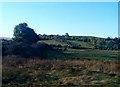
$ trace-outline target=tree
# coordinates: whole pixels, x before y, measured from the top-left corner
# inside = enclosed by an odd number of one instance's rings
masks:
[[[34,30],[28,27],[27,23],[20,23],[19,25],[15,26],[14,31],[13,37],[14,35],[13,39],[14,41],[28,43],[34,43],[38,41],[39,37],[38,36],[34,31]]]
[[[64,33],[66,34],[64,35],[69,37],[69,34],[68,33]]]
[[[69,34],[67,33],[65,33],[65,39],[68,40],[69,38]]]

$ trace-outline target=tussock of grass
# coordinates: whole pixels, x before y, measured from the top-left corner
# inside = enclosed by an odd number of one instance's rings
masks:
[[[42,59],[42,60],[38,58],[31,59],[27,59],[21,58],[23,59],[16,58],[16,60],[14,55],[14,58],[7,58],[9,57],[3,58],[3,83],[4,87],[8,87],[13,86],[13,84],[17,86],[17,85],[21,85],[22,87],[26,87],[30,86],[30,81],[33,86],[38,85],[77,85],[103,85],[101,86],[105,85],[105,87],[110,87],[114,85],[118,86],[120,84],[118,81],[120,78],[120,71],[118,71],[119,63],[119,61],[115,60],[116,61],[104,60],[91,60],[87,59],[75,60],[59,60]],[[114,75],[110,75],[110,73],[112,74],[116,74]],[[5,86],[6,85],[8,86]]]

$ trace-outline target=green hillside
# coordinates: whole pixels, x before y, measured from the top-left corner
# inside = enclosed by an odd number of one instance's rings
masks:
[[[56,45],[67,46],[71,46],[71,45],[75,46],[79,46],[87,48],[94,48],[94,44],[86,42],[84,42],[73,40],[68,40],[63,42],[58,40],[42,40],[38,42],[42,42],[50,45]]]
[[[80,46],[86,48],[94,48],[94,44],[95,40],[102,39],[103,39],[103,38],[88,36],[68,36],[70,37],[64,40],[63,38],[61,39],[62,38],[58,39],[60,38],[55,39],[51,38],[53,39],[49,38],[48,37],[50,37],[49,35],[47,38],[47,36],[46,35],[47,39],[49,40],[39,40],[39,42],[41,42],[51,45],[55,45],[68,46]]]
[[[50,45],[59,45],[64,46],[69,45],[65,42],[63,42],[56,40],[41,40],[38,42],[42,42]]]
[[[89,42],[84,42],[73,40],[69,40],[66,42],[70,42],[72,45],[79,46],[87,48],[94,48],[94,44],[93,44]]]

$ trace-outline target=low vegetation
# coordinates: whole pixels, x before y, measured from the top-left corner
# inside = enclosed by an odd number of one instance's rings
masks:
[[[111,87],[115,86],[119,87],[120,85],[120,81],[119,83],[120,77],[120,70],[119,61],[107,60],[98,60],[90,59],[72,60],[51,60],[47,59],[42,60],[38,58],[34,59],[32,58],[30,59],[22,58],[15,56],[5,56],[7,57],[3,58],[3,86],[6,87],[20,86],[25,87],[31,87],[30,85],[34,85],[32,87],[34,87],[42,85],[78,85],[93,85],[96,87],[97,87],[98,84],[101,87]]]
[[[46,85],[50,86],[50,85],[58,87],[57,86],[61,85],[61,86],[65,85],[66,86],[93,85],[96,87],[111,87],[115,86],[119,87],[120,85],[120,67],[119,63],[120,61],[119,57],[120,49],[120,38],[114,37],[116,38],[104,38],[89,36],[71,36],[67,33],[64,35],[47,35],[45,34],[41,35],[41,34],[37,35],[32,28],[28,27],[29,26],[25,23],[20,23],[20,24],[16,26],[15,25],[13,38],[11,40],[1,39],[0,43],[2,43],[2,53],[3,59],[2,64],[2,68],[3,78],[2,76],[3,87],[38,87]]]

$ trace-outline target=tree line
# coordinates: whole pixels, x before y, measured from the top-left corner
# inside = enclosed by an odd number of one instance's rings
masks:
[[[94,48],[94,49],[107,50],[119,50],[120,48],[120,38],[114,37],[116,38],[109,38],[111,37],[103,38],[96,37],[84,36],[69,36],[69,34],[67,33],[64,35],[50,35],[42,34],[44,35],[39,34],[39,39],[42,40],[57,40],[63,42],[67,42],[67,40],[71,40],[83,42],[93,44]],[[79,49],[80,48],[84,48],[79,45],[75,47]]]
[[[6,40],[2,39],[2,41],[1,39],[3,56],[6,55],[18,55],[26,57],[43,56],[45,56],[45,54],[48,50],[59,51],[64,51],[68,48],[83,49],[85,49],[79,45],[77,46],[73,46],[71,43],[71,46],[66,46],[64,47],[60,45],[49,45],[41,42],[40,44],[38,41],[43,40],[57,40],[63,42],[67,42],[69,40],[79,41],[82,42],[89,43],[94,45],[94,49],[107,50],[120,50],[120,38],[114,37],[116,38],[109,38],[111,37],[105,38],[92,37],[78,36],[71,36],[67,33],[64,34],[66,35],[45,35],[47,34],[40,35],[42,34],[37,35],[34,30],[35,29],[30,28],[27,23],[21,23],[17,25],[16,25],[13,32],[13,36],[12,40]]]

